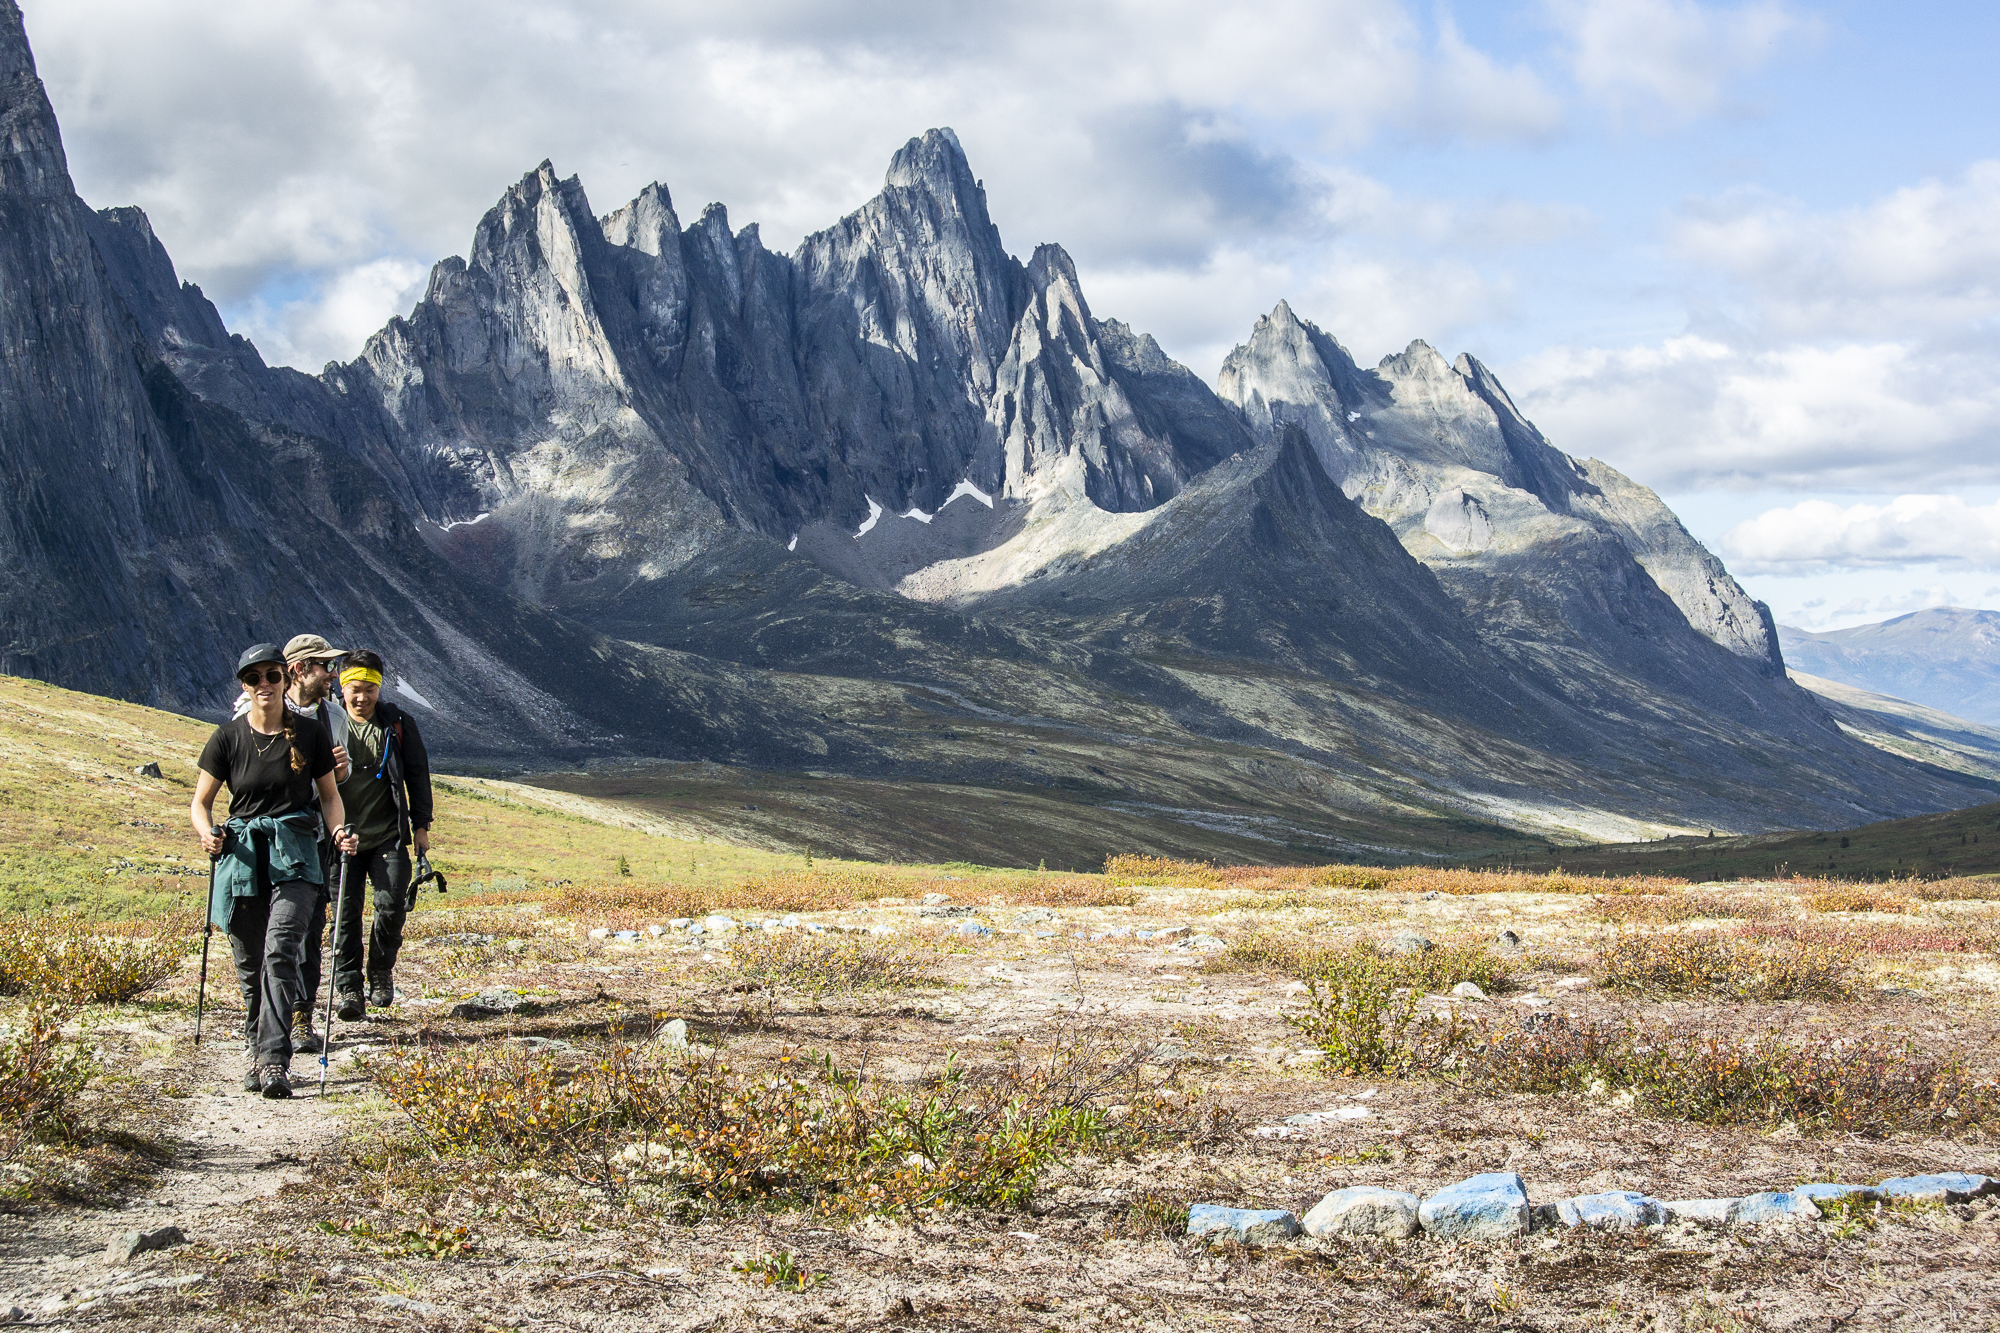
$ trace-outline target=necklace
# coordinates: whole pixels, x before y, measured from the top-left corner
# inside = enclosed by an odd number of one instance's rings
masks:
[[[248,728],[253,738],[253,750],[256,758],[261,759],[268,757],[274,750],[278,741],[284,740],[284,734],[281,730],[270,737],[270,743],[266,744],[254,739],[262,735],[252,724]]]

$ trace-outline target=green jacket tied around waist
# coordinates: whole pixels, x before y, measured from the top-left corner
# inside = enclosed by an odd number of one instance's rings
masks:
[[[269,883],[275,885],[299,879],[317,885],[324,883],[318,843],[319,819],[311,810],[304,810],[281,816],[264,816],[246,820],[231,819],[222,826],[229,837],[216,863],[208,917],[213,925],[227,931],[236,899],[257,894],[254,834],[266,834],[269,838]]]

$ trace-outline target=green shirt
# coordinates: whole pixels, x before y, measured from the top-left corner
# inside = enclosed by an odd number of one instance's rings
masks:
[[[387,735],[386,729],[372,722],[358,720],[349,714],[346,747],[351,767],[348,779],[338,784],[348,822],[354,826],[362,850],[369,850],[396,842],[399,831],[399,818],[393,792],[385,774],[379,778]]]

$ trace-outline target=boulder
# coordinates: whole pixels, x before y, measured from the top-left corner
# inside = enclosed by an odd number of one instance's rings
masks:
[[[1790,1193],[1811,1199],[1817,1204],[1823,1201],[1836,1201],[1851,1197],[1857,1197],[1865,1201],[1879,1200],[1883,1197],[1882,1192],[1872,1188],[1833,1183],[1811,1183],[1794,1187]]]
[[[1727,1220],[1730,1225],[1744,1225],[1817,1220],[1823,1215],[1811,1199],[1802,1194],[1790,1192],[1763,1192],[1736,1200],[1728,1210]]]
[[[1425,1232],[1444,1240],[1493,1240],[1526,1233],[1530,1228],[1531,1210],[1523,1179],[1513,1172],[1497,1172],[1478,1175],[1445,1188],[1422,1202],[1419,1208],[1419,1221]]]
[[[1455,984],[1448,994],[1453,998],[1471,1001],[1482,1002],[1487,999],[1485,992],[1476,984],[1470,981],[1466,981]]]
[[[149,762],[134,769],[135,775],[149,778],[158,779],[164,777],[157,762]]]
[[[1417,955],[1431,951],[1435,946],[1427,938],[1416,932],[1407,930],[1390,937],[1381,947],[1384,953],[1394,956],[1408,956]]]
[[[1265,1246],[1278,1244],[1301,1233],[1301,1226],[1295,1215],[1286,1210],[1241,1209],[1211,1204],[1196,1204],[1190,1208],[1186,1234],[1199,1238],[1230,1238],[1249,1246]]]
[[[1882,1195],[1892,1200],[1931,1201],[1952,1204],[2000,1191],[2000,1182],[1986,1176],[1959,1172],[1889,1178],[1876,1187]]]
[[[685,1048],[689,1045],[687,1025],[684,1019],[676,1018],[665,1025],[659,1035],[658,1042],[667,1047],[677,1049]]]
[[[1522,940],[1518,933],[1512,930],[1502,930],[1497,934],[1495,942],[1502,947],[1509,948],[1517,948],[1521,946]]]
[[[706,917],[702,923],[707,933],[714,934],[720,934],[727,933],[736,929],[736,923],[733,919],[721,914],[713,914]]]
[[[1357,1186],[1334,1191],[1328,1194],[1305,1215],[1301,1225],[1306,1234],[1316,1237],[1340,1235],[1370,1235],[1391,1238],[1406,1238],[1417,1231],[1420,1202],[1417,1196],[1403,1191],[1371,1186]]]
[[[1630,1229],[1663,1224],[1668,1218],[1667,1206],[1657,1199],[1631,1191],[1613,1191],[1564,1199],[1556,1204],[1557,1217],[1563,1225],[1571,1227],[1585,1226],[1606,1229]]]
[[[454,1006],[450,1011],[449,1017],[456,1019],[484,1019],[509,1015],[531,1006],[520,992],[508,990],[492,990],[470,998]]]
[[[979,922],[971,920],[959,922],[955,932],[963,936],[978,937],[992,936],[993,932],[991,928]]]

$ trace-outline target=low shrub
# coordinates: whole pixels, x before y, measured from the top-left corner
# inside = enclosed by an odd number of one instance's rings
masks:
[[[1906,953],[1968,954],[1994,952],[1999,944],[1992,930],[1964,924],[1936,925],[1872,922],[1787,921],[1783,922],[1746,924],[1737,929],[1738,937],[1751,940],[1780,940],[1804,944],[1818,944],[1841,950],[1887,955]]]
[[[1843,999],[1852,995],[1860,980],[1860,961],[1852,950],[1830,942],[1802,938],[1746,937],[1706,931],[1625,932],[1598,953],[1598,981],[1607,987],[1641,993],[1676,995],[1711,992],[1742,999]]]
[[[38,1139],[72,1140],[77,1136],[76,1100],[98,1072],[97,1062],[85,1045],[62,1035],[68,1012],[44,1001],[29,1005],[0,1035],[0,1162],[16,1160],[28,1143]]]
[[[1191,886],[1212,887],[1221,883],[1222,877],[1211,863],[1187,861],[1155,856],[1129,854],[1108,856],[1103,866],[1105,875],[1124,884]]]
[[[1470,981],[1489,991],[1504,989],[1511,981],[1512,965],[1481,942],[1445,942],[1419,954],[1386,955],[1372,942],[1335,941],[1269,929],[1241,934],[1203,966],[1212,973],[1267,969],[1308,981],[1319,980],[1340,984],[1350,972],[1368,976],[1384,973],[1392,977],[1394,986],[1411,988],[1420,993],[1439,993],[1462,981]]]
[[[635,1205],[692,1199],[706,1205],[803,1206],[834,1214],[897,1212],[938,1205],[1017,1206],[1027,1201],[1040,1174],[1078,1152],[1128,1149],[1171,1136],[1187,1138],[1192,1113],[1147,1093],[1138,1073],[1153,1054],[1150,1044],[1120,1051],[1095,1031],[1067,1030],[1040,1060],[972,1068],[955,1059],[916,1084],[883,1083],[819,1058],[786,1057],[762,1073],[736,1070],[714,1055],[661,1062],[618,1044],[575,1064],[544,1054],[438,1047],[389,1057],[370,1066],[379,1088],[411,1120],[413,1148],[438,1156],[534,1167]]]
[[[2000,876],[1984,876],[1956,877],[1930,881],[1920,880],[1892,881],[1890,887],[1902,895],[1927,902],[1954,901],[1980,901],[2000,899]]]
[[[26,993],[68,1003],[119,1002],[137,997],[175,974],[195,938],[178,918],[157,918],[147,934],[105,929],[70,909],[54,909],[0,919],[0,994]]]
[[[1593,916],[1601,922],[1679,924],[1696,920],[1741,919],[1766,920],[1778,915],[1785,909],[1782,901],[1773,895],[1725,894],[1691,891],[1671,894],[1636,894],[1598,897],[1593,904]]]
[[[1911,899],[1878,886],[1849,884],[1838,884],[1806,893],[1803,897],[1804,905],[1814,912],[1830,913],[1871,912],[1906,913],[1918,910],[1917,904]]]
[[[748,932],[738,936],[729,944],[730,959],[745,977],[768,986],[782,986],[815,994],[912,988],[940,984],[936,969],[940,954],[933,944],[903,936],[880,938],[862,934],[818,934],[789,930]]]
[[[1308,979],[1308,1008],[1304,1013],[1288,1012],[1283,1017],[1323,1052],[1325,1066],[1333,1073],[1352,1076],[1384,1075],[1395,1076],[1442,1072],[1449,1067],[1465,1034],[1455,1008],[1440,1025],[1422,1012],[1417,994],[1404,984],[1389,960],[1358,952],[1342,967]]]

